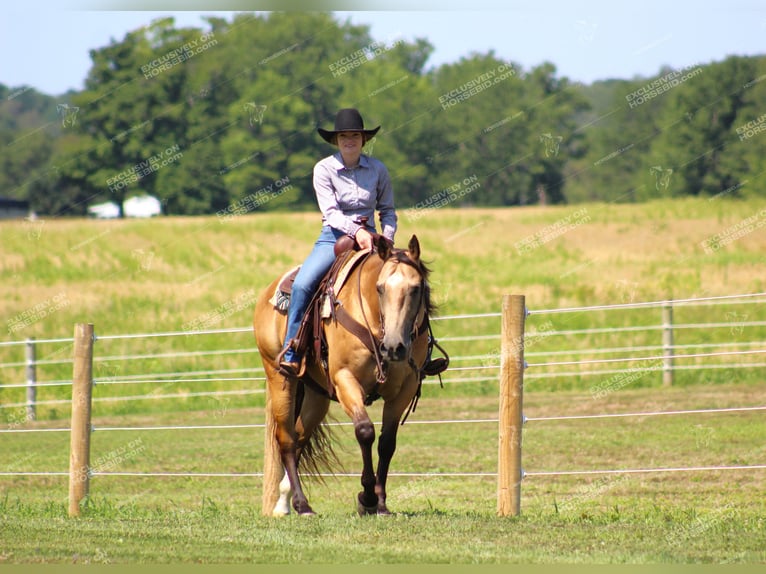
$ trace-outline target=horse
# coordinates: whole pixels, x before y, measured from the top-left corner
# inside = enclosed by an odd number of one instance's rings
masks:
[[[265,372],[276,441],[285,473],[280,487],[281,497],[273,512],[275,516],[289,513],[288,499],[292,492],[292,506],[298,515],[314,515],[302,487],[299,467],[316,470],[319,460],[329,460],[330,441],[323,428],[332,395],[352,422],[362,457],[361,490],[357,496],[358,515],[389,515],[386,493],[388,472],[396,447],[397,432],[404,412],[418,401],[423,374],[422,370],[430,353],[431,343],[428,319],[433,310],[428,279],[430,271],[422,261],[419,240],[413,234],[406,250],[396,249],[384,238],[376,238],[373,248],[351,272],[336,297],[335,310],[345,312],[367,329],[366,336],[349,331],[335,314],[322,320],[322,329],[326,342],[326,362],[312,355],[307,357],[304,374],[298,379],[280,374],[278,362],[286,330],[286,316],[278,311],[269,300],[277,287],[279,279],[272,282],[257,300],[253,320],[255,336]],[[384,401],[379,441],[377,470],[373,471],[374,426],[365,406],[378,397]]]

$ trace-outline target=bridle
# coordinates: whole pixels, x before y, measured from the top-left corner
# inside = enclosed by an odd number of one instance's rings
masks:
[[[424,273],[418,264],[404,255],[404,251],[398,251],[393,253],[384,263],[394,259],[396,263],[408,265],[416,270],[420,277],[419,299],[410,337],[411,342],[417,339],[421,333],[426,332],[430,327],[426,305],[426,281]],[[369,256],[361,262],[359,271],[357,275],[357,291],[360,307],[367,332],[369,336],[371,345],[367,346],[372,350],[376,361],[377,371],[376,382],[383,385],[386,379],[386,363],[381,356],[380,345],[385,334],[385,322],[382,310],[379,306],[380,337],[376,337],[365,312],[362,298],[361,279],[363,267]],[[417,373],[421,372],[412,357],[410,348],[407,359],[409,366]],[[423,317],[418,325],[417,318],[422,312]]]

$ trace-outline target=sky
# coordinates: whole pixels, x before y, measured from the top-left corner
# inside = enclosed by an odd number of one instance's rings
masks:
[[[340,20],[369,25],[372,38],[378,41],[428,39],[435,48],[427,67],[456,62],[472,53],[493,51],[497,57],[521,66],[526,71],[547,61],[555,64],[559,76],[585,83],[612,78],[628,79],[655,75],[664,65],[675,69],[722,60],[731,55],[766,55],[766,2],[737,0],[711,2],[707,0],[647,0],[627,2],[620,0],[541,1],[485,0],[440,0],[438,9],[432,0],[386,0],[387,10],[376,0],[366,4],[359,0],[315,0],[317,5],[334,11]],[[175,17],[177,26],[205,27],[201,16],[214,14],[231,20],[234,11],[215,12],[225,7],[238,11],[263,9],[276,0],[151,0],[157,11],[144,11],[143,0],[15,0],[14,4],[5,6],[0,24],[0,83],[13,88],[29,86],[50,95],[60,95],[69,89],[80,90],[90,67],[89,51],[123,39],[126,33],[167,14]],[[177,4],[193,7],[195,11],[179,11]],[[355,9],[342,11],[334,10],[350,6]]]

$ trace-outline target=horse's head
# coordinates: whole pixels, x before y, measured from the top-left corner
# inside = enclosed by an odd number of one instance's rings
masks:
[[[421,321],[424,313],[428,311],[429,297],[427,279],[428,270],[420,259],[420,247],[417,237],[413,235],[406,250],[396,250],[383,239],[376,245],[378,254],[384,262],[376,283],[380,306],[383,333],[380,347],[382,358],[387,361],[401,361],[410,359],[410,350],[416,324],[416,320]]]

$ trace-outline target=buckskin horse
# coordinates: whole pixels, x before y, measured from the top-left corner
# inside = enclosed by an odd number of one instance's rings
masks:
[[[348,274],[338,293],[332,293],[330,316],[320,320],[326,351],[319,354],[309,352],[299,379],[281,374],[278,365],[286,328],[286,317],[274,307],[272,296],[281,280],[273,281],[258,299],[254,314],[254,331],[266,376],[276,440],[285,474],[280,487],[282,499],[273,512],[275,516],[289,513],[287,480],[292,494],[292,506],[299,515],[314,514],[301,485],[299,469],[317,469],[317,463],[332,447],[321,425],[328,411],[331,398],[337,401],[353,423],[362,456],[361,491],[356,499],[359,515],[387,515],[386,485],[390,464],[395,451],[398,427],[405,411],[416,404],[424,374],[438,374],[425,368],[434,343],[429,326],[429,316],[433,310],[428,282],[429,268],[421,261],[419,240],[413,235],[406,250],[396,249],[384,239],[376,238],[375,245]],[[377,398],[383,398],[382,425],[379,438],[377,472],[373,471],[374,426],[365,406]],[[428,365],[436,364],[443,370],[448,359],[441,358]]]

